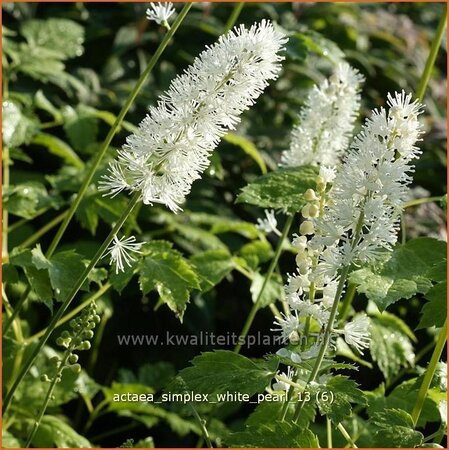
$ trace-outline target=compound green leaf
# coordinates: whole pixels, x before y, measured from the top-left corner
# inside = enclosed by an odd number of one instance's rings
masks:
[[[366,399],[364,394],[361,390],[357,388],[357,384],[352,380],[345,376],[337,375],[331,378],[324,384],[319,387],[316,394],[317,403],[320,413],[328,416],[336,425],[351,415],[351,403],[354,403],[362,405],[366,405]]]
[[[370,334],[371,332],[370,352],[373,359],[378,365],[386,380],[397,374],[401,367],[410,366],[414,364],[415,357],[409,335],[406,334],[402,325],[398,323],[399,319],[392,319],[391,315],[386,316],[382,315],[371,318]]]
[[[423,307],[421,311],[422,315],[421,319],[417,327],[417,329],[432,327],[432,326],[439,327],[443,326],[447,316],[447,282],[445,281],[437,284],[430,289],[425,296],[428,301]]]
[[[40,20],[36,19],[24,21],[21,26],[21,32],[28,42],[31,47],[42,47],[52,51],[58,58],[62,60],[82,55],[83,51],[84,33],[84,28],[80,25],[72,20],[56,18],[51,18],[46,20]]]
[[[307,428],[301,428],[294,424],[286,422],[278,422],[274,417],[271,425],[266,425],[256,428],[248,427],[245,431],[233,433],[226,437],[225,441],[228,446],[240,448],[255,448],[259,447],[286,448],[319,448],[318,438]]]
[[[230,273],[234,267],[234,264],[230,254],[227,250],[212,250],[193,255],[190,259],[191,263],[194,265],[200,278],[200,285],[201,291],[206,292],[211,289]]]
[[[371,418],[372,424],[380,429],[374,434],[374,446],[380,448],[392,447],[399,448],[414,448],[422,444],[424,438],[422,433],[414,430],[412,418],[407,412],[400,409],[387,409],[383,411],[375,413]]]
[[[350,275],[350,280],[357,285],[358,292],[364,293],[369,299],[374,301],[381,311],[400,299],[407,299],[418,293],[425,294],[432,286],[431,276],[434,272],[435,266],[440,264],[446,259],[446,243],[432,238],[423,237],[411,240],[404,245],[398,245],[391,254],[388,259],[379,270],[374,271],[368,268],[357,270]]]
[[[192,391],[197,393],[214,395],[228,391],[251,395],[263,391],[271,381],[276,371],[278,364],[277,359],[255,361],[230,351],[222,350],[203,353],[192,360],[192,367],[185,368],[179,372],[176,382],[178,389]]]

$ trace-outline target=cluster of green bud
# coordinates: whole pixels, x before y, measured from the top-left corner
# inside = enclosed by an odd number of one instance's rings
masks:
[[[56,344],[66,349],[62,357],[55,356],[50,360],[56,367],[56,382],[60,382],[62,371],[68,369],[77,374],[81,372],[81,367],[78,362],[79,356],[74,352],[78,351],[89,350],[91,345],[89,340],[93,338],[94,334],[94,329],[101,319],[96,310],[96,305],[93,301],[87,308],[82,311],[80,315],[69,322],[70,330],[64,330],[56,340]],[[40,377],[43,382],[47,382],[52,381],[48,375],[45,374]]]
[[[315,231],[313,221],[308,219],[312,219],[318,217],[320,210],[320,197],[316,195],[315,191],[312,189],[307,189],[304,195],[304,199],[307,201],[306,205],[302,208],[301,213],[306,220],[302,222],[299,230],[301,235],[312,235]]]

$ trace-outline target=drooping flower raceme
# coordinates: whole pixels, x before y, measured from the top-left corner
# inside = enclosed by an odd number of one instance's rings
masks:
[[[217,43],[201,53],[184,73],[173,80],[167,92],[160,97],[156,106],[152,107],[133,135],[129,136],[117,159],[110,164],[109,173],[99,187],[112,196],[125,189],[129,191],[140,191],[144,204],[162,203],[175,212],[179,210],[194,181],[200,178],[202,173],[209,165],[209,157],[223,135],[236,127],[241,113],[253,104],[271,80],[276,79],[281,68],[280,61],[284,58],[278,54],[287,40],[269,21],[264,20],[248,29],[241,25],[220,38]]]
[[[168,24],[168,20],[175,12],[173,5],[173,3],[169,2],[160,2],[156,3],[150,3],[150,7],[146,11],[146,15],[148,20],[154,21],[160,25]]]
[[[358,71],[346,63],[340,63],[331,77],[312,89],[299,115],[300,123],[292,129],[290,148],[282,153],[281,163],[286,166],[297,166],[309,164],[315,165],[319,164],[333,166],[338,162],[339,157],[347,147],[352,136],[354,125],[360,106],[360,88],[363,78]]]
[[[140,253],[140,249],[143,244],[136,242],[136,238],[132,236],[128,238],[123,237],[119,239],[117,236],[114,236],[113,240],[108,250],[103,257],[110,256],[110,264],[115,266],[115,270],[116,274],[120,271],[124,272],[125,268],[125,264],[130,267],[132,262],[136,259],[130,254],[135,253]]]

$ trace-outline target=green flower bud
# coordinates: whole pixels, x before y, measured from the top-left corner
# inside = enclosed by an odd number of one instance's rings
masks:
[[[78,360],[79,359],[78,355],[74,354],[71,354],[68,359],[68,360],[71,364],[75,364]]]
[[[70,367],[70,369],[71,369],[73,373],[78,374],[81,372],[81,368],[80,364],[75,364]]]
[[[43,374],[42,376],[41,374],[40,380],[43,382],[49,382],[51,381],[47,374]]]

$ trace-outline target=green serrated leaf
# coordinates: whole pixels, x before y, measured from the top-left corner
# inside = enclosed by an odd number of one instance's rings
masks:
[[[363,392],[357,388],[357,384],[352,380],[347,377],[340,375],[332,376],[325,384],[318,386],[317,403],[320,413],[329,417],[333,422],[337,424],[341,422],[350,415],[352,410],[351,403],[354,403],[362,405],[366,405],[366,398]]]
[[[29,143],[33,135],[38,131],[38,124],[23,113],[19,104],[10,100],[7,100],[2,102],[2,136],[4,145],[11,147],[17,147]]]
[[[405,411],[398,409],[387,409],[383,411],[375,413],[371,418],[372,424],[380,429],[374,434],[374,446],[381,448],[390,447],[409,448],[413,448],[422,444],[424,437],[420,432],[414,430],[414,427],[412,417]]]
[[[428,328],[434,326],[439,328],[443,326],[447,316],[447,282],[445,281],[437,284],[430,289],[425,296],[428,301],[423,307],[421,311],[422,315],[421,319],[416,329]]]
[[[403,328],[395,321],[390,316],[380,316],[371,318],[370,333],[371,333],[370,352],[373,359],[378,365],[384,376],[387,380],[397,374],[401,367],[413,365],[415,357],[412,345],[409,338],[404,332]]]
[[[18,438],[13,435],[13,434],[6,430],[2,429],[2,448],[21,448],[25,444],[21,444]]]
[[[21,32],[28,42],[31,47],[43,47],[55,53],[59,59],[65,59],[80,56],[83,52],[84,28],[80,25],[72,20],[56,18],[52,18],[45,20],[34,19],[25,21],[21,24]]]
[[[230,351],[222,350],[218,350],[213,352],[207,352],[195,357],[192,361],[192,367],[185,368],[178,374],[177,387],[178,390],[191,390],[197,393],[213,395],[228,391],[251,395],[263,391],[271,381],[276,371],[278,362],[275,358],[268,361],[255,361]]]
[[[269,261],[273,257],[274,253],[270,243],[266,241],[262,241],[258,240],[258,241],[251,242],[241,247],[237,255],[242,258],[246,263],[247,266],[253,270],[256,270],[260,264]]]
[[[81,275],[85,268],[82,256],[71,250],[69,251],[60,252],[50,257],[50,266],[48,267],[48,271],[51,283],[55,293],[55,298],[60,301],[64,301],[71,291],[74,283]]]
[[[26,219],[31,219],[37,216],[44,208],[58,208],[61,203],[60,196],[50,195],[45,187],[42,183],[35,181],[29,181],[27,182],[18,184],[13,186],[9,186],[3,193],[4,197],[4,206],[10,213]]]
[[[321,34],[315,31],[311,30],[306,31],[301,33],[296,33],[291,37],[289,39],[293,38],[301,41],[304,46],[310,51],[314,52],[330,60],[335,64],[345,59],[345,56],[343,52],[334,41],[328,39]]]
[[[158,292],[161,301],[167,304],[181,321],[189,299],[190,289],[200,289],[200,283],[198,275],[195,270],[193,265],[187,260],[183,258],[179,252],[170,248],[165,241],[156,241],[150,243],[142,248],[142,252],[146,255],[140,265],[139,276],[140,285],[143,293],[147,293],[154,289]]]
[[[273,425],[266,425],[256,428],[248,427],[245,431],[233,433],[226,437],[225,441],[228,446],[240,448],[255,448],[260,447],[287,448],[319,448],[318,438],[307,428],[300,428],[295,424],[284,422],[277,422],[273,419]]]
[[[269,208],[282,209],[291,213],[299,211],[305,204],[303,196],[307,189],[316,187],[317,168],[312,166],[302,166],[295,168],[281,168],[260,177],[242,189],[242,191],[237,198],[237,203],[246,203],[265,208]]]
[[[190,260],[195,267],[200,279],[200,287],[202,292],[206,292],[211,289],[216,285],[231,272],[234,266],[230,253],[226,250],[212,250],[204,252],[192,256]]]
[[[387,396],[382,392],[374,393],[367,393],[369,400],[368,414],[371,416],[378,412],[382,412],[388,409],[399,409],[411,414],[416,401],[419,389],[422,383],[422,378],[416,378],[403,382],[398,386]],[[417,426],[423,428],[427,422],[438,422],[440,419],[440,414],[438,408],[438,404],[428,395],[424,402],[423,408]]]
[[[32,441],[33,447],[38,448],[92,448],[92,444],[85,438],[72,429],[66,422],[55,416],[45,415],[42,419],[39,427]]]
[[[67,164],[72,165],[80,169],[84,168],[84,164],[83,162],[69,145],[60,139],[52,135],[45,133],[39,133],[33,138],[32,143],[36,145],[42,146],[47,148],[49,152],[59,157],[64,160]]]
[[[381,311],[385,310],[390,305],[403,298],[407,299],[418,293],[424,294],[433,286],[429,276],[436,264],[440,264],[446,257],[446,243],[432,238],[423,237],[411,240],[404,245],[398,245],[391,254],[388,259],[379,270],[374,271],[368,268],[364,268],[353,272],[350,276],[350,281],[356,284],[358,292],[364,293],[370,300],[374,301]]]
[[[97,119],[89,115],[79,113],[65,122],[64,127],[67,137],[70,143],[77,151],[87,153],[90,145],[96,142],[98,131],[98,126]]]
[[[51,288],[50,277],[49,279],[48,271],[44,270],[40,270],[35,267],[32,261],[32,255],[31,250],[16,248],[10,253],[10,263],[16,266],[22,267],[30,285],[34,293],[36,294],[38,301],[43,302],[52,312],[53,308],[53,292]]]
[[[246,422],[247,426],[253,429],[257,429],[267,425],[272,425],[274,420],[281,417],[281,411],[283,410],[284,402],[278,401],[262,401],[249,416]],[[303,407],[297,423],[296,424],[300,429],[307,428],[310,422],[314,420],[316,413],[316,405],[312,402],[306,402]],[[289,405],[286,417],[288,423],[289,419],[294,417],[295,405],[292,401]]]

